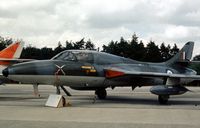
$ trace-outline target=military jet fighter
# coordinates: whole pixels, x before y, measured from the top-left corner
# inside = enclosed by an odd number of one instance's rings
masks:
[[[158,100],[160,104],[167,104],[170,95],[177,95],[182,94],[189,91],[184,85],[193,81],[194,80],[200,80],[200,76],[195,74],[197,72],[187,67],[190,62],[192,55],[193,50],[194,42],[188,42],[176,55],[169,60],[165,62],[159,63],[154,63],[142,62],[106,53],[94,51],[86,50],[67,50],[60,53],[54,57],[50,60],[46,60],[34,61],[17,64],[10,66],[3,71],[3,75],[14,81],[18,81],[22,83],[37,84],[49,84],[64,88],[63,85],[68,86],[73,89],[80,90],[94,90],[99,99],[105,99],[107,95],[106,88],[110,87],[113,89],[117,87],[131,86],[132,88],[144,86],[153,86],[150,90],[152,93],[158,95]],[[65,89],[64,91],[69,95],[70,95]]]

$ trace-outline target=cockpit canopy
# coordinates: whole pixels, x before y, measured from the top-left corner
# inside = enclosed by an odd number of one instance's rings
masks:
[[[51,59],[54,60],[71,61],[75,61],[91,63],[100,64],[109,64],[126,63],[133,63],[133,60],[122,57],[121,57],[106,53],[94,51],[84,50],[67,50],[65,51],[64,51],[58,54],[54,57]]]

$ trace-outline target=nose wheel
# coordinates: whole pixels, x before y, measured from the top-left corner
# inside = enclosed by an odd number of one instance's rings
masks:
[[[107,92],[105,88],[101,89],[97,89],[95,92],[95,93],[99,99],[106,99],[107,95]]]

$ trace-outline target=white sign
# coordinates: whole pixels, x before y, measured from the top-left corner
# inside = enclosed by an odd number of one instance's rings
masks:
[[[50,94],[48,99],[45,105],[45,106],[54,107],[63,107],[65,101],[66,100],[62,98],[64,98],[62,95]]]

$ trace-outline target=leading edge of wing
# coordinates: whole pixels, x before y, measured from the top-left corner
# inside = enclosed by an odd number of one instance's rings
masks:
[[[195,80],[200,80],[200,75],[195,75],[179,74],[170,74],[166,73],[152,72],[144,72],[132,71],[116,68],[106,68],[108,69],[103,69],[105,70],[106,78],[111,78],[109,79],[113,78],[126,76],[139,77],[143,77],[156,78],[154,77],[163,78],[181,78]]]

